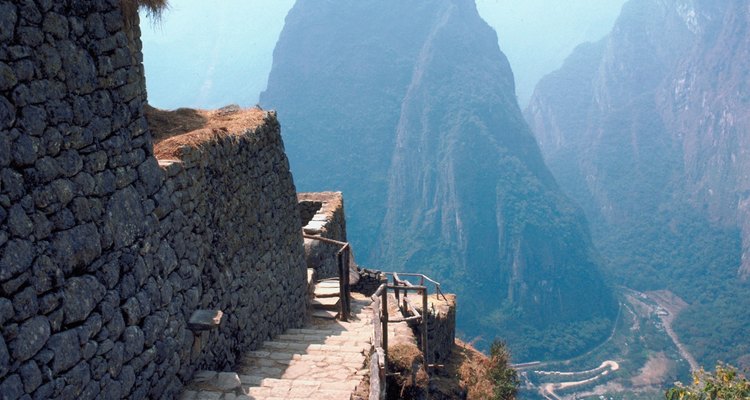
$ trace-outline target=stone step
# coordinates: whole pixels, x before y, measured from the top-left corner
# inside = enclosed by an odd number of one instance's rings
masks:
[[[268,352],[269,355],[275,352],[280,352],[298,354],[316,354],[316,352],[327,351],[333,351],[347,353],[360,353],[364,350],[359,346],[357,346],[342,344],[330,344],[308,343],[300,343],[276,341],[265,341],[260,352]],[[247,354],[257,354],[259,351],[247,352]]]
[[[278,342],[297,343],[311,345],[319,344],[328,345],[337,345],[350,346],[355,343],[359,346],[371,342],[371,334],[365,331],[360,333],[354,333],[346,335],[330,335],[320,334],[316,335],[310,334],[285,334],[279,335],[273,340]],[[298,346],[296,349],[306,350],[307,347]]]
[[[316,309],[337,310],[340,303],[340,299],[337,295],[336,297],[318,297],[312,300],[311,303],[312,307]]]
[[[284,342],[275,340],[273,341],[265,341],[261,349],[257,351],[252,351],[245,353],[250,355],[267,354],[269,356],[275,352],[277,353],[310,354],[317,354],[317,352],[326,352],[333,351],[345,353],[362,353],[362,347],[358,346],[342,344],[329,344],[307,343]]]
[[[251,366],[251,365],[260,366],[275,366],[279,364],[289,365],[295,363],[311,362],[312,363],[323,362],[331,364],[339,363],[344,364],[362,364],[361,353],[351,352],[334,353],[322,351],[321,352],[310,354],[286,353],[271,353],[267,356],[262,354],[249,354],[243,355],[240,362],[244,365]]]
[[[325,286],[334,286],[338,287],[339,279],[337,278],[325,278],[327,279],[322,279],[316,282],[317,284]]]
[[[313,391],[307,387],[301,386],[299,387],[249,387],[247,395],[254,399],[273,399],[296,400],[349,400],[352,391],[348,390],[338,390],[318,389]]]
[[[233,373],[206,371],[196,374],[192,384],[187,387],[182,396],[185,400],[245,398],[273,400],[285,399],[294,400],[348,400],[363,378],[370,374],[365,355],[371,350],[372,312],[367,306],[369,299],[355,299],[353,303],[354,314],[349,322],[327,320],[337,316],[335,312],[327,310],[314,310],[326,316],[326,320],[313,320],[303,329],[290,329],[270,340],[262,343],[258,350],[243,353],[237,363]],[[338,290],[336,281],[324,281],[320,287]],[[335,297],[320,303],[334,304],[339,300]]]
[[[340,291],[338,287],[323,287],[316,285],[314,290],[314,294],[315,298],[335,297],[339,297]]]
[[[338,364],[340,363],[331,364],[323,362],[316,363],[310,362],[296,362],[291,364],[280,367],[248,366],[242,366],[238,372],[249,375],[254,375],[277,379],[309,379],[318,382],[335,383],[357,375],[358,371],[363,369],[362,363],[356,364],[352,363]],[[275,373],[269,375],[268,370],[281,368],[284,372],[280,374]],[[337,372],[331,372],[331,368],[335,368]]]
[[[311,314],[312,317],[321,319],[330,320],[334,320],[338,317],[338,312],[334,311],[315,309]]]

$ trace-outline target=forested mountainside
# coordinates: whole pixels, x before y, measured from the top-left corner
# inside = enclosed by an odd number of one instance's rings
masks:
[[[750,86],[750,9],[746,1],[676,0],[629,0],[611,33],[599,43],[581,45],[567,60],[562,68],[541,80],[525,113],[549,165],[563,190],[581,204],[592,226],[594,240],[602,252],[617,283],[641,289],[669,288],[691,304],[676,321],[676,329],[703,365],[711,366],[717,360],[747,363],[750,346],[744,338],[750,323],[750,301],[746,295],[749,285],[742,280],[750,273]]]
[[[356,2],[299,0],[290,12],[276,48],[267,91],[261,94],[261,106],[277,109],[283,124],[284,139],[298,190],[342,189],[347,199],[348,229],[359,263],[387,270],[423,271],[437,278],[460,298],[459,328],[466,336],[507,339],[518,360],[575,355],[606,337],[617,309],[610,288],[605,285],[583,213],[559,190],[516,103],[512,71],[498,45],[494,31],[480,18],[472,0],[435,0],[415,2],[365,0]]]

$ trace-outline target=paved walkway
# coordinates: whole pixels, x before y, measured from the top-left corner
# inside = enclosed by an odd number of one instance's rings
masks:
[[[181,398],[187,400],[201,399],[230,400],[262,399],[267,400],[295,399],[318,400],[348,400],[364,376],[370,374],[364,359],[370,350],[372,333],[370,300],[364,296],[354,293],[351,304],[353,317],[347,322],[312,318],[304,329],[290,329],[272,341],[267,341],[260,349],[245,354],[233,372],[219,372],[204,371],[197,373],[193,381],[186,389]]]

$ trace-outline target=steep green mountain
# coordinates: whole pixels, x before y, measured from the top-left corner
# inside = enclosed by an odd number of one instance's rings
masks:
[[[609,263],[608,270],[618,283],[641,289],[671,289],[691,305],[678,317],[676,329],[700,361],[709,367],[718,359],[741,362],[750,351],[750,346],[737,338],[745,337],[750,321],[750,302],[746,295],[749,285],[741,280],[750,270],[750,119],[748,80],[750,73],[750,10],[745,1],[671,0],[629,0],[609,36],[597,43],[580,45],[559,70],[542,79],[525,113],[548,163],[563,190],[581,204],[592,226],[592,237]]]
[[[276,48],[267,91],[261,94],[261,106],[277,109],[298,190],[342,189],[347,200],[348,232],[361,264],[396,271],[410,270],[428,273],[459,294],[459,328],[467,337],[506,338],[519,360],[572,355],[604,339],[617,309],[610,290],[604,283],[583,215],[558,189],[524,120],[515,99],[513,76],[506,58],[498,47],[495,32],[479,17],[473,0],[433,0],[418,2],[364,0],[355,2],[299,0],[290,12]]]

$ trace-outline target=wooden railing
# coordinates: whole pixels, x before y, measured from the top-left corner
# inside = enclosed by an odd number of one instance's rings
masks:
[[[371,356],[370,369],[371,376],[370,393],[370,400],[385,399],[386,379],[388,375],[388,322],[419,321],[421,325],[421,349],[425,362],[425,372],[429,373],[429,366],[427,362],[429,345],[427,337],[428,289],[424,281],[432,283],[435,287],[435,292],[439,298],[446,299],[440,288],[440,283],[422,274],[402,273],[384,273],[392,277],[392,284],[383,283],[371,297],[373,304],[372,308],[373,314],[373,345],[375,350]],[[403,313],[411,316],[390,320],[388,309],[388,290],[393,290],[397,304]],[[421,297],[422,303],[421,314],[408,296],[408,292],[415,292]],[[407,280],[401,278],[401,276],[419,278],[420,285],[416,285]],[[405,294],[401,301],[401,293]]]
[[[343,321],[348,321],[351,309],[350,288],[350,271],[349,264],[350,262],[351,248],[349,243],[336,240],[316,235],[311,235],[303,233],[304,238],[315,240],[334,245],[341,246],[336,255],[337,259],[339,282],[339,319]]]

